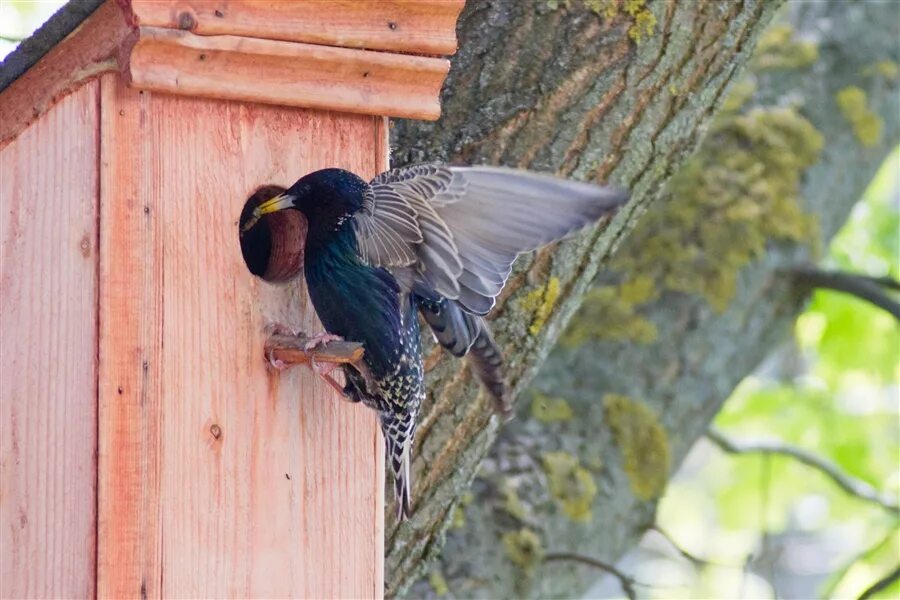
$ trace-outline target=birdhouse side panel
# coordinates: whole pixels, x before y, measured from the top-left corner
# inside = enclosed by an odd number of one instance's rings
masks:
[[[140,591],[168,597],[372,597],[382,593],[383,515],[383,455],[375,415],[363,406],[349,404],[305,367],[279,373],[268,367],[263,355],[267,324],[278,323],[310,333],[321,331],[301,278],[275,286],[251,275],[242,259],[237,222],[246,199],[262,184],[288,185],[310,171],[336,165],[370,177],[386,166],[384,118],[175,96],[127,88],[115,75],[102,79],[102,148],[101,201],[103,246],[101,296],[101,351],[99,557],[100,592],[131,596]]]
[[[95,589],[97,400],[97,312],[98,82],[91,82],[64,98],[0,151],[0,338],[0,577],[0,597],[92,597]]]

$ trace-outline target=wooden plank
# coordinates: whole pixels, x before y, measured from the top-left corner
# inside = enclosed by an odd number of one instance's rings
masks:
[[[319,328],[301,280],[273,286],[250,275],[240,253],[237,221],[246,197],[262,183],[286,185],[315,168],[340,165],[368,177],[384,166],[385,127],[383,118],[178,97],[126,89],[111,76],[104,79],[103,122],[125,120],[103,136],[102,157],[126,157],[110,162],[101,199],[102,231],[126,228],[125,239],[138,240],[138,250],[121,252],[117,241],[104,246],[103,269],[123,274],[139,290],[113,289],[101,298],[101,322],[140,321],[142,325],[120,326],[114,331],[120,348],[148,352],[150,387],[143,406],[155,406],[157,422],[146,418],[139,395],[116,396],[130,408],[102,401],[117,392],[121,379],[139,377],[141,360],[101,354],[100,434],[101,438],[99,574],[101,596],[138,596],[142,586],[149,597],[366,597],[382,595],[383,513],[383,456],[375,415],[366,408],[345,402],[306,368],[271,373],[263,358],[266,324],[277,321],[312,333]],[[120,447],[114,439],[138,436],[143,442]],[[124,454],[112,463],[109,453]]]
[[[123,4],[130,5],[134,21],[140,25],[190,30],[198,35],[234,35],[336,46],[437,55],[451,55],[457,50],[456,20],[464,5],[464,0],[332,0],[259,2],[255,0],[132,0]]]
[[[162,366],[162,241],[156,221],[156,201],[152,171],[155,157],[150,143],[153,124],[149,117],[150,96],[125,89],[117,75],[109,74],[101,79],[100,159],[100,216],[99,441],[97,590],[100,598],[161,597],[160,469]]]
[[[120,45],[128,36],[131,30],[126,24],[120,9],[112,2],[108,2],[99,8],[74,31],[0,94],[0,148],[4,147],[30,124],[52,107],[58,100],[87,82],[106,72],[118,70],[117,53]]]
[[[94,595],[96,483],[97,249],[97,173],[98,83],[93,81],[58,103],[0,153],[0,220],[2,227],[0,245],[0,471],[0,597],[76,598]]]
[[[184,95],[326,109],[347,112],[433,120],[440,116],[439,94],[450,63],[443,59],[232,36],[205,37],[178,30],[141,27],[139,40],[131,51],[128,69],[132,85],[138,88]]]

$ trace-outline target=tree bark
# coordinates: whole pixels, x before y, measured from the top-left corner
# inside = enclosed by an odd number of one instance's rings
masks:
[[[576,553],[613,564],[654,521],[655,507],[669,477],[735,387],[787,333],[808,292],[782,272],[815,261],[900,135],[896,64],[897,19],[891,3],[795,3],[762,41],[748,78],[738,83],[698,153],[661,192],[660,187],[692,146],[771,14],[772,3],[647,3],[658,21],[656,31],[635,47],[627,38],[628,18],[610,24],[578,4],[552,11],[506,2],[470,4],[461,23],[461,51],[445,90],[445,118],[433,125],[405,123],[395,131],[400,160],[443,159],[508,164],[589,179],[610,180],[634,190],[633,203],[609,225],[521,260],[493,324],[507,353],[514,385],[521,389],[556,338],[612,247],[624,240],[529,391],[519,399],[516,419],[501,428],[459,364],[430,353],[431,402],[426,407],[417,449],[415,518],[388,531],[387,594],[402,593],[422,572],[424,561],[443,550],[428,579],[417,582],[413,596],[502,597],[578,597],[603,573],[572,561],[542,562],[544,554]],[[642,210],[649,209],[633,233],[625,237]],[[473,490],[463,495],[477,469]]]
[[[510,381],[516,391],[525,387],[579,303],[601,264],[656,198],[663,183],[696,144],[732,80],[748,58],[756,39],[781,2],[771,0],[667,2],[663,0],[643,2],[518,2],[470,0],[459,22],[460,48],[443,91],[443,119],[433,124],[398,122],[393,129],[394,165],[423,160],[501,164],[549,172],[580,179],[612,182],[632,190],[632,201],[612,222],[520,259],[492,317],[494,333],[506,352]],[[422,415],[414,453],[414,517],[400,526],[389,522],[387,533],[387,595],[402,593],[437,553],[456,506],[498,433],[499,420],[463,365],[432,347],[426,358],[431,391]]]

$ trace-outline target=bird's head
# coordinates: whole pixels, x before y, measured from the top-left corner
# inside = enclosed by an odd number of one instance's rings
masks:
[[[343,169],[331,168],[313,172],[301,178],[284,192],[260,204],[255,208],[251,217],[242,225],[242,231],[247,232],[264,215],[287,209],[299,210],[306,218],[308,225],[307,244],[322,241],[339,228],[362,207],[367,183],[356,175]]]

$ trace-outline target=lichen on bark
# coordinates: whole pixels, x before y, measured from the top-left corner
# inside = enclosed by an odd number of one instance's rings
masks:
[[[423,511],[434,519],[391,538],[388,577],[409,578],[418,559],[437,554],[438,504],[446,510],[476,464],[481,464],[463,526],[449,531],[440,565],[454,597],[572,597],[582,595],[599,572],[564,561],[532,564],[527,573],[503,551],[503,536],[527,528],[539,539],[544,552],[575,551],[614,563],[653,521],[656,502],[636,495],[602,398],[608,394],[627,397],[654,414],[664,433],[674,470],[734,386],[784,334],[804,295],[780,274],[784,267],[813,259],[816,246],[835,232],[898,133],[897,84],[871,67],[883,60],[895,60],[897,31],[888,17],[889,7],[873,3],[799,3],[790,5],[791,38],[817,43],[817,62],[797,67],[764,69],[734,88],[738,95],[725,104],[734,120],[723,131],[711,126],[708,142],[741,142],[749,168],[776,178],[758,197],[789,223],[745,222],[751,212],[745,207],[730,215],[740,226],[764,232],[764,241],[751,244],[730,260],[738,267],[731,286],[704,283],[729,279],[710,277],[681,288],[659,284],[664,273],[642,273],[637,266],[604,269],[596,289],[613,289],[612,301],[630,326],[612,336],[593,335],[555,349],[520,409],[519,418],[504,426],[494,446],[496,421],[482,421],[483,399],[475,399],[457,370],[443,361],[435,362],[433,400],[425,414]],[[619,253],[641,254],[645,246],[631,243],[628,230],[699,133],[700,124],[724,99],[708,86],[733,80],[744,54],[710,66],[727,70],[706,80],[683,77],[693,63],[668,62],[677,47],[685,57],[721,50],[683,34],[685,11],[741,8],[752,12],[714,17],[727,31],[742,31],[740,50],[745,53],[759,27],[759,3],[646,3],[659,18],[660,29],[640,47],[628,42],[630,73],[651,73],[644,78],[631,76],[621,90],[653,90],[654,97],[632,96],[629,107],[644,106],[630,115],[602,93],[592,97],[605,107],[579,138],[582,103],[557,96],[556,116],[575,110],[573,117],[554,122],[540,97],[507,95],[471,120],[499,117],[477,132],[462,116],[450,132],[439,124],[430,132],[451,142],[448,156],[554,170],[575,177],[608,178],[635,189],[635,203],[605,231],[622,242]],[[494,326],[509,355],[514,383],[521,385],[572,312],[584,277],[593,278],[588,254],[607,251],[601,236],[588,243],[584,237],[527,258],[515,268],[512,292],[504,297]],[[597,489],[589,521],[572,521],[554,497],[543,457],[562,452],[592,474]],[[863,153],[834,96],[851,84],[867,93],[867,107],[885,119],[881,142]],[[530,335],[517,302],[553,277],[560,278],[560,297],[537,336]],[[562,7],[530,18],[511,46],[524,48],[544,18],[563,28],[586,23],[585,11]],[[530,414],[537,394],[566,401],[572,418],[545,421]],[[471,7],[496,26],[506,40],[521,22],[480,5]],[[801,153],[773,166],[768,149],[798,143]],[[679,202],[668,187],[643,220]],[[561,48],[560,68],[587,68]],[[515,77],[527,79],[531,70],[516,63],[517,49],[511,55]],[[561,124],[542,139],[535,121]],[[713,232],[697,240],[721,248],[722,239]],[[745,174],[722,180],[747,186],[755,182]],[[435,142],[420,136],[409,143],[420,149]],[[415,586],[413,596],[430,596],[426,583]],[[489,44],[478,48],[494,66]],[[479,95],[466,88],[462,105]],[[462,76],[484,86],[491,78]],[[816,152],[818,135],[830,142]],[[591,73],[593,83],[609,74]],[[442,486],[448,472],[457,480]],[[659,77],[669,67],[680,73]],[[626,259],[617,255],[607,267]]]
[[[654,519],[655,502],[653,486],[635,493],[622,449],[626,435],[617,440],[603,397],[624,397],[654,415],[665,434],[671,470],[676,468],[734,387],[785,334],[805,295],[781,271],[814,259],[817,249],[836,231],[900,131],[897,83],[871,67],[880,60],[895,60],[897,32],[888,5],[872,3],[796,3],[790,5],[791,38],[816,42],[817,62],[799,67],[762,69],[735,86],[736,97],[723,103],[729,114],[711,127],[706,140],[717,152],[699,151],[697,164],[714,170],[717,157],[741,167],[730,180],[721,173],[710,177],[720,187],[704,187],[704,176],[672,181],[596,280],[615,310],[595,306],[591,317],[581,321],[616,335],[583,335],[555,349],[524,398],[564,397],[573,418],[549,423],[530,417],[531,402],[520,408],[520,417],[505,425],[473,484],[474,500],[466,512],[467,526],[449,533],[442,561],[456,596],[579,597],[601,574],[587,567],[559,561],[536,565],[528,576],[508,559],[493,560],[504,534],[527,527],[538,535],[547,553],[574,551],[611,563],[633,546]],[[705,208],[693,213],[699,221],[714,207],[733,240],[744,229],[763,235],[730,254],[721,255],[726,236],[711,232],[694,240],[682,230],[671,233],[680,244],[696,243],[696,254],[674,253],[687,269],[718,261],[730,261],[736,272],[730,281],[714,272],[683,286],[665,284],[667,270],[641,261],[653,236],[640,234],[656,220],[655,235],[687,225],[695,230],[696,221],[662,219],[668,209],[683,210],[693,203]],[[551,491],[542,457],[549,453],[566,453],[594,475],[597,488],[589,521],[573,522],[560,508]],[[880,143],[862,153],[851,126],[841,115],[834,95],[852,84],[866,91],[866,105],[885,120]],[[557,306],[567,307],[567,278],[540,254],[523,273],[524,294],[544,284],[549,276],[560,276],[562,292]],[[745,206],[731,214],[713,198],[728,181],[735,186],[723,194],[738,205],[751,186],[771,215],[758,215]],[[588,148],[574,160],[576,174],[602,171],[605,160],[595,160]],[[656,89],[680,92],[676,99],[697,97],[672,80]],[[560,326],[551,314],[540,337]],[[628,326],[616,331],[615,324],[609,314],[621,317]],[[641,327],[654,333],[636,343]],[[744,154],[732,156],[732,143]],[[657,261],[673,253],[656,252]],[[853,26],[833,27],[837,20]],[[500,332],[507,330],[501,315]]]

